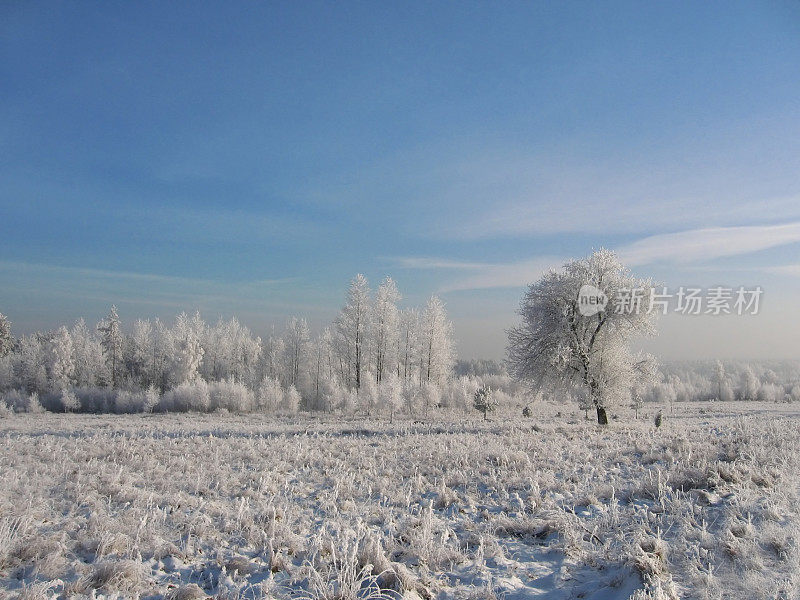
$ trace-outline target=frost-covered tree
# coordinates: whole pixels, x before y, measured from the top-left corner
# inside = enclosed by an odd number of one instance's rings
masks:
[[[552,270],[528,288],[518,312],[523,322],[508,332],[509,340],[507,362],[510,374],[537,389],[549,383],[567,388],[585,388],[596,411],[598,423],[607,424],[607,407],[628,397],[634,387],[654,378],[654,364],[652,358],[632,355],[629,346],[632,337],[655,334],[654,319],[657,311],[648,311],[652,282],[634,278],[611,251],[601,249],[585,259],[569,261],[560,272]],[[580,290],[587,284],[602,291],[611,302],[602,310],[593,314],[580,308]]]
[[[174,344],[173,339],[173,333],[170,327],[159,319],[155,318],[153,325],[153,338],[151,375],[154,383],[161,392],[165,392],[169,385],[170,366],[172,358],[173,348]]]
[[[63,408],[65,412],[73,412],[80,409],[80,402],[73,390],[68,388],[64,388],[61,392],[61,403]]]
[[[284,361],[285,351],[285,344],[284,340],[281,336],[277,335],[273,328],[271,335],[266,340],[263,347],[261,363],[263,375],[270,378],[276,379],[285,384],[287,380]]]
[[[335,323],[337,332],[340,342],[340,351],[343,355],[343,362],[345,366],[344,380],[352,387],[360,389],[362,382],[362,376],[367,367],[367,341],[370,311],[370,292],[367,279],[359,273],[352,281],[348,290],[347,301]]]
[[[152,413],[155,408],[158,404],[160,400],[160,395],[157,389],[154,385],[150,385],[147,389],[145,393],[144,401],[142,405],[142,412],[147,413]]]
[[[183,312],[177,317],[173,331],[173,348],[171,358],[171,379],[175,385],[193,381],[198,378],[198,371],[204,355],[204,350],[199,340],[202,334],[203,324],[198,315],[191,319]]]
[[[355,405],[353,408],[353,412],[358,409],[362,409],[370,416],[380,403],[379,388],[373,377],[366,377],[363,381],[361,388],[356,390]]]
[[[46,368],[49,381],[54,389],[64,389],[74,385],[75,364],[72,340],[69,332],[66,327],[62,326],[49,335],[46,346]]]
[[[439,385],[427,380],[419,389],[418,399],[421,403],[427,417],[431,408],[437,408],[440,406],[442,399],[442,394]]]
[[[789,392],[790,401],[793,402],[800,402],[800,385],[796,385],[791,388],[790,394]]]
[[[309,329],[306,320],[302,318],[291,317],[287,323],[284,339],[284,346],[286,370],[288,382],[289,386],[298,386],[301,375],[305,374],[308,360],[310,337]]]
[[[22,336],[19,342],[19,350],[15,355],[12,368],[18,386],[23,388],[30,393],[44,392],[49,390],[44,350],[41,334]]]
[[[714,372],[717,389],[717,398],[721,400],[723,393],[723,388],[727,382],[727,378],[724,366],[722,362],[718,360],[715,361]]]
[[[273,414],[277,412],[283,400],[283,390],[280,382],[276,377],[265,376],[259,386],[256,396],[256,405],[258,409]]]
[[[756,400],[760,386],[760,382],[754,373],[752,368],[748,365],[744,369],[741,376],[740,399],[748,401]]]
[[[329,407],[331,403],[329,393],[326,397],[327,387],[335,384],[335,367],[333,337],[330,327],[326,327],[314,340],[311,346],[313,355],[312,366],[313,371],[311,375],[312,390],[309,390],[313,396],[312,409],[320,409],[324,406]]]
[[[452,324],[447,318],[444,303],[436,296],[432,296],[427,303],[422,319],[422,339],[423,361],[421,366],[423,370],[422,377],[423,381],[431,381],[437,383],[442,383],[451,375],[454,361],[452,334]]]
[[[11,329],[11,323],[5,314],[0,313],[0,358],[7,356],[11,352],[13,345],[13,339]]]
[[[295,414],[299,408],[301,400],[301,396],[296,387],[292,385],[285,391],[281,408],[285,412],[291,414]]]
[[[403,390],[402,381],[393,373],[386,376],[378,385],[379,404],[390,414],[390,422],[393,421],[394,414],[402,407],[403,401]]]
[[[111,384],[113,388],[117,388],[119,377],[119,371],[122,361],[123,339],[120,320],[118,316],[116,307],[112,306],[109,315],[102,321],[98,324],[97,329],[101,335],[101,344],[106,361],[109,369],[111,380]]]
[[[421,354],[419,351],[419,330],[420,322],[419,311],[415,308],[408,308],[400,312],[400,329],[398,339],[398,374],[406,381],[414,377],[414,372],[415,364],[418,364],[417,357]]]
[[[220,381],[230,379],[239,382],[254,383],[262,349],[260,338],[252,336],[248,328],[240,324],[236,317],[227,321],[220,319],[215,326],[205,326],[198,332],[201,336],[201,344],[204,350],[204,357],[201,366],[201,373],[207,381]]]
[[[496,397],[488,386],[481,386],[475,393],[474,398],[473,407],[483,413],[484,420],[488,419],[487,413],[493,411],[496,409],[498,402]]]
[[[75,323],[70,331],[70,335],[73,347],[75,368],[74,373],[75,384],[80,387],[87,387],[97,385],[107,380],[107,368],[101,344],[94,333],[88,329],[82,317]]]
[[[153,326],[150,320],[137,319],[134,325],[132,334],[130,338],[130,367],[132,378],[136,381],[143,387],[147,387],[154,382],[152,369],[153,339]]]
[[[379,287],[377,291],[371,319],[373,340],[372,347],[374,358],[373,366],[377,383],[380,383],[386,373],[396,371],[396,355],[398,339],[399,313],[397,305],[401,298],[395,283],[389,276],[384,281]]]
[[[772,383],[764,383],[759,388],[757,394],[757,399],[762,402],[776,402],[783,399],[783,390],[778,386]]]

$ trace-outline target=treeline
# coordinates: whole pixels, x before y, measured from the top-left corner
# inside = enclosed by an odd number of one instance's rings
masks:
[[[800,361],[772,361],[756,362],[728,361],[724,362],[718,361],[686,361],[667,363],[660,365],[660,381],[644,392],[642,399],[661,403],[716,400],[731,401],[800,402]]]
[[[451,325],[442,302],[434,295],[423,308],[400,308],[401,296],[394,281],[387,277],[373,294],[365,277],[358,275],[350,282],[346,302],[335,321],[312,337],[306,319],[292,316],[281,331],[260,339],[234,318],[207,324],[199,313],[178,315],[173,323],[140,319],[125,328],[114,306],[106,318],[92,328],[81,319],[70,327],[14,338],[8,318],[0,314],[0,389],[7,405],[17,410],[39,410],[37,404],[52,410],[75,410],[112,412],[214,410],[288,412],[315,410],[374,413],[417,412],[445,406],[469,407],[479,382],[475,376],[453,377],[454,355]]]

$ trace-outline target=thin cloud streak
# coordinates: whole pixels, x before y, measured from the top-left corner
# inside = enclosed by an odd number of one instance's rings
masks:
[[[684,231],[647,237],[617,249],[617,253],[624,265],[633,267],[660,263],[684,264],[711,261],[715,259],[752,253],[771,248],[800,242],[800,221],[777,225],[709,228]],[[440,293],[482,289],[522,287],[536,280],[544,273],[565,263],[567,259],[553,256],[541,256],[535,258],[507,263],[487,263],[465,262],[450,259],[430,257],[396,257],[392,259],[398,266],[411,269],[454,271],[469,271],[470,275],[450,280],[439,289]],[[782,267],[774,267],[768,270],[778,274],[800,275],[800,265],[789,265]]]
[[[667,262],[672,263],[686,263],[706,261],[726,257],[748,254],[771,248],[800,242],[800,221],[776,225],[708,228],[651,236],[622,247],[617,252],[623,263],[633,266]]]
[[[578,190],[570,201],[551,195],[543,198],[522,193],[508,206],[455,223],[451,221],[432,231],[450,238],[467,239],[523,238],[558,233],[596,233],[600,224],[596,215],[603,215],[602,227],[606,233],[631,233],[644,230],[652,232],[693,227],[711,223],[720,227],[733,227],[764,220],[764,215],[783,215],[788,218],[800,218],[800,197],[795,196],[731,203],[722,212],[717,204],[695,197],[665,198],[653,197],[650,191],[622,194],[627,198],[635,195],[645,199],[636,202],[630,201],[621,202],[615,198],[597,198]]]
[[[786,275],[796,277],[800,277],[800,264],[791,264],[787,265],[773,266],[765,269],[765,271],[773,274],[782,275]]]
[[[468,262],[430,257],[389,257],[388,259],[400,268],[408,269],[429,270],[475,270],[484,269],[491,266],[490,264],[478,262]]]

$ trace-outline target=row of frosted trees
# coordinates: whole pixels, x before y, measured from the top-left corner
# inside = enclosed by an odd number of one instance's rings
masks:
[[[737,361],[698,361],[691,363],[669,363],[661,366],[661,380],[651,388],[647,390],[642,399],[646,401],[652,400],[663,403],[714,400],[731,401],[800,402],[800,365],[790,361],[776,361],[772,363],[748,363]]]
[[[115,308],[95,327],[90,327],[81,319],[69,328],[13,338],[9,320],[0,314],[0,390],[14,407],[40,401],[54,409],[113,410],[123,412],[138,410],[260,410],[292,412],[301,409],[314,410],[385,411],[391,414],[405,409],[411,412],[449,404],[469,405],[479,382],[474,378],[453,379],[452,327],[441,300],[433,295],[423,309],[400,307],[401,296],[394,281],[387,277],[373,294],[364,275],[352,279],[344,306],[335,320],[313,337],[305,318],[291,317],[281,332],[274,330],[263,340],[233,318],[208,325],[199,314],[180,313],[171,325],[158,320],[137,320],[126,330]]]

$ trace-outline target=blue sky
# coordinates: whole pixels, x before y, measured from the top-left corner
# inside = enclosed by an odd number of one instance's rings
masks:
[[[199,308],[209,320],[236,314],[257,333],[297,312],[319,327],[339,309],[348,279],[362,271],[375,283],[389,273],[411,304],[439,292],[451,310],[461,355],[499,358],[524,285],[546,268],[601,246],[617,249],[638,274],[676,285],[763,285],[763,313],[756,318],[668,317],[651,349],[664,356],[798,357],[800,333],[795,306],[800,280],[800,5],[777,2],[579,3],[3,3],[0,20],[0,311],[11,316],[17,334],[52,327],[83,315],[95,321],[115,302],[125,320]]]

